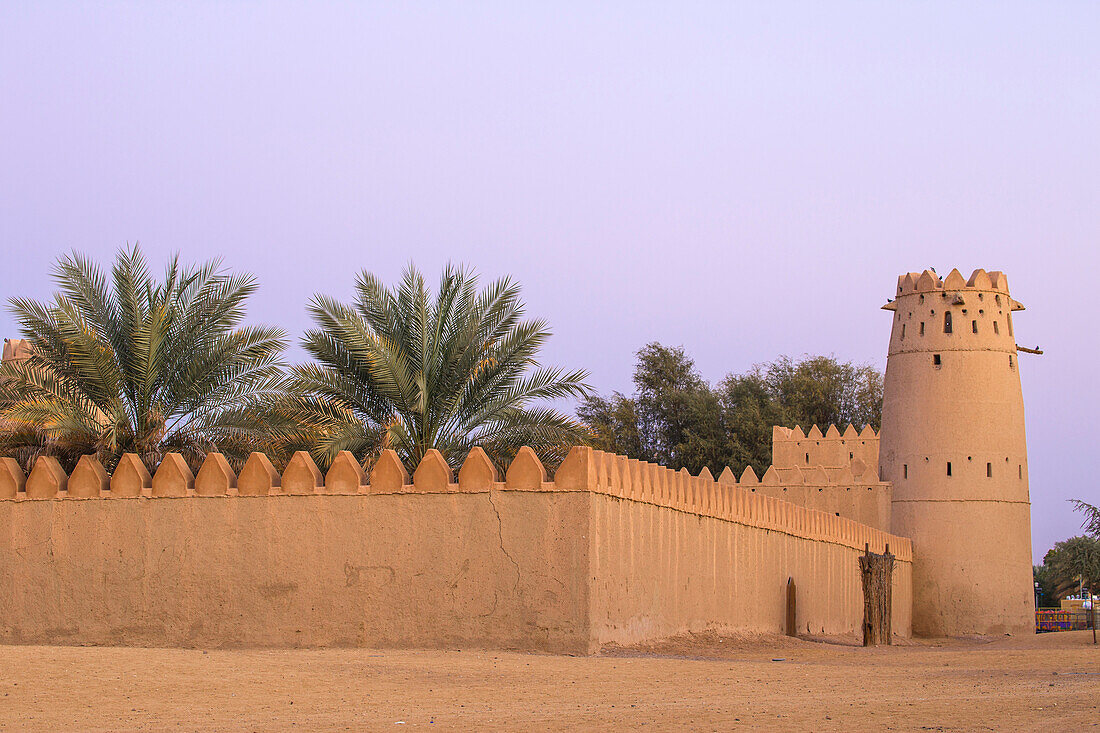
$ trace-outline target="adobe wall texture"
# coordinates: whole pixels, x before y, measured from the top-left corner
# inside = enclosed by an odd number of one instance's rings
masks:
[[[891,530],[892,486],[878,477],[879,436],[869,426],[858,432],[849,424],[843,433],[835,426],[829,425],[824,434],[816,424],[806,434],[799,428],[773,427],[772,464],[758,480],[751,469],[745,471],[739,484],[728,467],[719,478],[719,482],[739,485],[745,489],[812,509],[841,516],[884,531]]]
[[[592,633],[598,645],[610,642],[629,644],[685,632],[710,629],[728,632],[745,630],[784,633],[786,614],[786,584],[790,577],[796,586],[796,625],[800,634],[846,634],[860,629],[863,618],[863,598],[858,566],[859,549],[838,543],[795,537],[779,531],[730,523],[721,519],[593,495],[592,591]],[[893,581],[893,627],[897,636],[910,637],[911,563],[897,561]]]
[[[798,585],[798,627],[816,633],[855,632],[863,616],[857,559],[865,543],[880,552],[888,543],[897,556],[894,631],[909,635],[910,542],[844,518],[791,505],[735,486],[577,447],[549,483],[534,453],[524,448],[501,483],[482,452],[474,450],[456,479],[438,454],[430,454],[410,478],[392,453],[377,462],[369,485],[347,454],[322,478],[305,454],[298,454],[281,476],[266,469],[266,458],[255,453],[237,478],[220,457],[211,456],[196,477],[171,456],[151,476],[128,458],[110,478],[87,462],[68,478],[45,458],[23,482],[10,461],[0,467],[0,543],[0,642],[194,646],[265,646],[472,647],[590,653],[609,642],[632,643],[699,629],[780,631],[785,619],[784,593],[788,576]]]
[[[585,567],[587,541],[579,530],[588,520],[587,494],[503,492],[488,493],[100,499],[0,502],[0,638],[6,643],[137,645],[203,647],[263,646],[486,647],[570,652],[587,649],[587,578],[575,570]]]

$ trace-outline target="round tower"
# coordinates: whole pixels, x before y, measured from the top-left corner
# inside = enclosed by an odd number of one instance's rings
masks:
[[[1010,296],[1005,275],[978,269],[967,281],[955,269],[943,280],[930,270],[900,276],[895,299],[883,307],[894,313],[885,378],[880,451],[880,478],[893,482],[892,532],[913,539],[913,633],[925,636],[955,636],[973,634],[1034,633],[1029,494],[1023,404],[1012,313],[1024,308]]]

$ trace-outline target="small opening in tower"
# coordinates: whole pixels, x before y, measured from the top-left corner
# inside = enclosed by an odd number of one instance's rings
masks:
[[[1018,478],[1022,480],[1022,464],[1018,464]]]
[[[992,464],[991,462],[987,462],[987,477],[992,477]]]
[[[999,335],[999,325],[998,323],[995,319],[993,322],[993,328],[994,334]]]
[[[907,480],[908,474],[908,468],[907,464],[903,464],[903,478]]]
[[[809,464],[809,453],[806,453],[805,456],[805,460],[806,464]]]
[[[1014,363],[1012,355],[1009,355],[1008,359],[1009,361],[1009,365],[1010,369],[1014,368]]]
[[[925,333],[925,323],[921,321],[920,326],[920,334],[922,337]]]
[[[850,459],[852,459],[854,458],[854,454],[855,453],[851,452],[849,454]]]
[[[946,334],[952,334],[952,315],[950,311],[944,312],[944,323],[943,332]]]
[[[972,323],[972,333],[977,334],[978,332],[978,324],[977,320],[973,320]]]
[[[952,464],[951,462],[947,462],[947,475],[950,476],[952,475]]]
[[[940,354],[933,354],[933,363],[935,367],[941,366],[942,362]]]
[[[901,332],[900,338],[903,339],[905,338],[906,329],[906,325],[903,323],[902,327]]]

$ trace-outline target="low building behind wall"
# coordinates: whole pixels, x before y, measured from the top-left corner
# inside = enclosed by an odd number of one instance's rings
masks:
[[[591,653],[608,643],[631,644],[698,630],[781,632],[787,578],[798,587],[798,629],[815,633],[855,633],[863,618],[857,558],[865,546],[896,553],[894,630],[909,635],[910,542],[843,517],[780,501],[742,486],[576,447],[550,482],[533,452],[523,449],[501,482],[483,452],[475,449],[456,478],[438,453],[430,452],[410,479],[392,452],[382,456],[367,483],[353,457],[344,453],[323,478],[306,454],[297,454],[280,477],[262,454],[254,454],[237,478],[220,456],[212,455],[195,478],[180,458],[169,456],[152,477],[129,456],[111,478],[89,457],[69,476],[44,457],[26,479],[10,458],[0,464],[0,642],[194,646],[264,646],[473,647]]]

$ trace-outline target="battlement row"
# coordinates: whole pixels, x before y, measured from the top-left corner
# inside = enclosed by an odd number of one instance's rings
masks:
[[[868,425],[858,432],[850,423],[842,433],[835,425],[829,425],[824,434],[815,424],[806,434],[800,427],[788,428],[780,426],[773,426],[772,453],[772,466],[780,471],[781,481],[793,483],[817,483],[840,484],[854,482],[875,483],[879,481],[877,469],[879,458],[879,435]],[[827,480],[821,481],[822,469],[814,467],[823,467]],[[800,482],[796,470],[807,476]]]
[[[944,290],[951,291],[968,289],[1000,292],[1008,295],[1009,291],[1007,278],[1002,271],[988,271],[979,268],[973,272],[969,279],[964,279],[958,269],[953,269],[946,278],[942,278],[931,269],[926,269],[922,273],[912,272],[899,276],[897,290],[899,296],[909,294]]]
[[[852,424],[848,424],[842,434],[836,425],[829,425],[824,434],[816,424],[811,427],[809,431],[804,433],[800,426],[789,428],[781,426],[773,426],[773,442],[777,440],[790,440],[799,441],[807,439],[816,440],[836,439],[853,440],[861,439],[868,440],[878,440],[879,436],[870,425],[865,426],[861,431],[857,431]]]
[[[888,545],[900,560],[911,559],[910,542],[844,517],[800,506],[752,491],[753,486],[769,485],[757,479],[750,466],[737,481],[728,467],[716,481],[707,468],[694,477],[685,468],[679,471],[585,447],[574,447],[550,482],[536,453],[524,446],[508,467],[502,483],[493,463],[481,448],[473,448],[456,475],[439,452],[430,449],[410,477],[395,451],[384,451],[372,468],[368,485],[363,468],[351,453],[342,451],[324,476],[307,452],[296,453],[280,476],[264,453],[253,453],[237,476],[222,454],[210,453],[196,475],[179,453],[168,453],[152,476],[136,454],[125,454],[111,476],[94,456],[83,456],[69,476],[54,457],[40,456],[27,477],[14,459],[0,458],[0,499],[14,500],[155,497],[301,495],[318,494],[480,493],[492,490],[547,491],[585,491],[639,501],[819,541],[825,541],[860,549],[867,545],[880,552]],[[781,476],[774,467],[765,473],[765,481],[779,481]],[[793,471],[782,480],[795,480]]]

